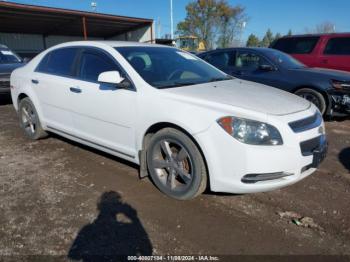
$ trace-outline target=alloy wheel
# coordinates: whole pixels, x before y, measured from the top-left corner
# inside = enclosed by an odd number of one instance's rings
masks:
[[[35,134],[38,122],[37,121],[37,117],[35,112],[32,106],[28,103],[27,103],[22,107],[21,114],[21,118],[23,127],[25,131],[28,135],[32,136]]]
[[[161,139],[156,145],[153,154],[152,166],[161,183],[167,188],[172,191],[182,192],[187,190],[191,184],[193,179],[193,166],[191,158],[185,147],[178,142],[174,140],[170,139]]]

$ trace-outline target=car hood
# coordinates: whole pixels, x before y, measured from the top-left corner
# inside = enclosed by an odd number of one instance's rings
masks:
[[[298,69],[293,69],[289,70],[292,71],[306,75],[308,75],[328,80],[329,80],[350,81],[350,73],[345,71],[329,69],[319,68],[302,68]]]
[[[11,64],[0,64],[0,77],[9,77],[13,70],[14,70],[24,65],[24,63],[15,63]]]
[[[290,93],[268,86],[247,81],[235,79],[233,80],[223,81],[190,86],[186,86],[162,90],[169,93],[209,102],[237,107],[255,111],[272,115],[284,115],[299,112],[308,109],[310,106],[310,102]]]

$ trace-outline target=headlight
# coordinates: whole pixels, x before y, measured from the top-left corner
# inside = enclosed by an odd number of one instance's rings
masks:
[[[340,91],[343,90],[350,90],[350,82],[341,81],[335,80],[331,80],[332,86],[335,89]]]
[[[240,142],[253,145],[282,145],[283,141],[281,136],[278,130],[273,126],[262,122],[240,118],[232,117],[223,117],[217,121],[220,126],[228,133]]]

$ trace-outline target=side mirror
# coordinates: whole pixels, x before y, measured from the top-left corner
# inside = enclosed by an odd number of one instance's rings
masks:
[[[259,68],[260,70],[265,71],[276,71],[276,68],[274,66],[267,64],[262,64],[264,65],[260,65]]]
[[[101,73],[98,77],[98,82],[104,83],[115,84],[117,85],[121,83],[121,82],[125,79],[121,77],[119,71],[108,71]]]
[[[25,56],[22,60],[22,62],[26,64],[27,63],[30,61],[30,58],[26,57]]]

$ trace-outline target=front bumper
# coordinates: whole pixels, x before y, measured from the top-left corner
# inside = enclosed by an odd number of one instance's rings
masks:
[[[280,146],[258,146],[243,144],[236,140],[228,134],[217,124],[212,125],[208,130],[195,136],[200,143],[205,156],[209,170],[211,190],[217,192],[240,193],[251,193],[268,191],[291,185],[312,174],[325,156],[327,148],[326,140],[314,150],[315,154],[307,155],[303,155],[301,148],[301,143],[310,140],[323,136],[324,129],[323,122],[318,127],[299,133],[294,133],[287,123],[300,119],[305,117],[305,112],[289,116],[275,117],[278,120],[269,122],[278,128],[283,136],[284,144]],[[247,177],[251,179],[247,184]],[[315,113],[310,111],[310,115]]]
[[[332,92],[330,95],[332,106],[333,111],[339,113],[345,113],[350,114],[350,92]]]

